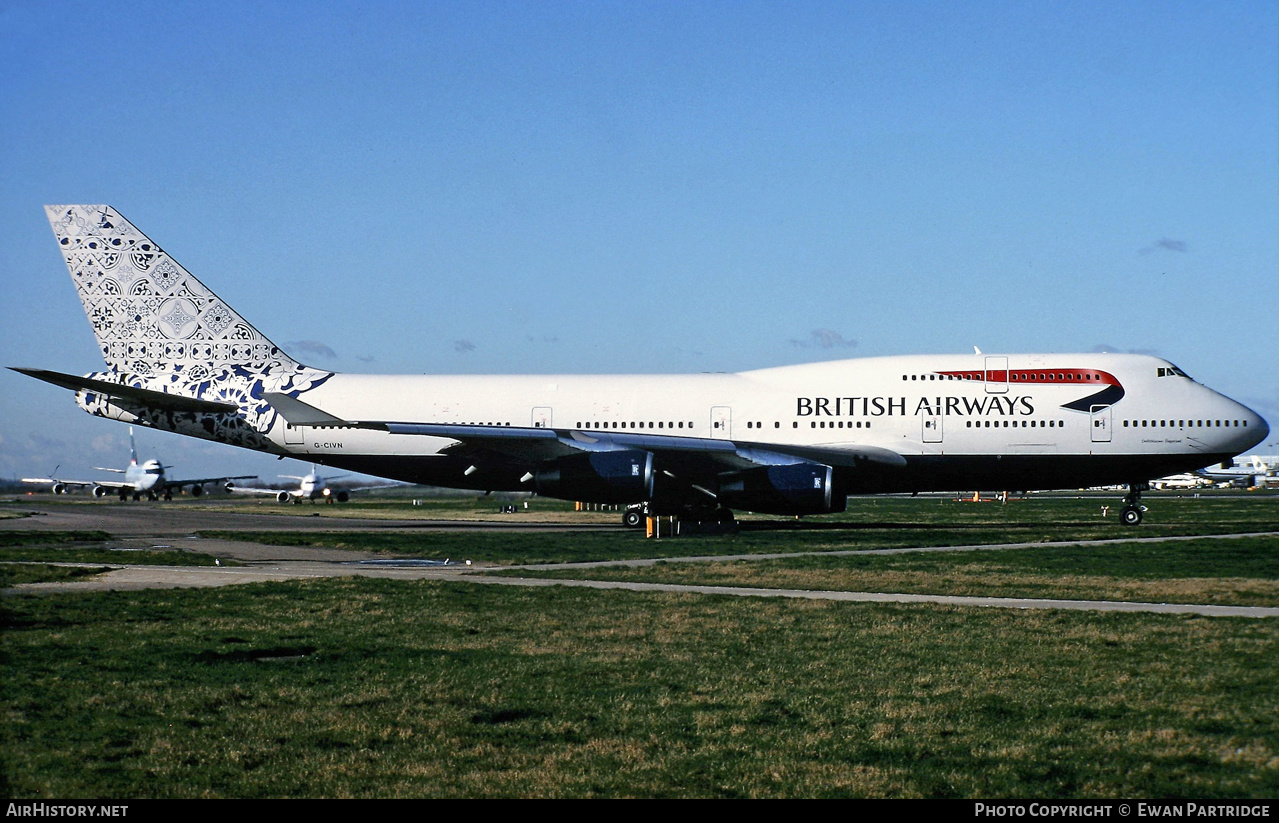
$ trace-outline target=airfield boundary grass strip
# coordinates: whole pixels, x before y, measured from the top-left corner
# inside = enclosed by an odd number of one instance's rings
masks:
[[[996,503],[968,504],[948,498],[852,498],[846,513],[796,522],[776,518],[744,521],[739,532],[733,535],[685,537],[675,540],[645,540],[641,530],[615,530],[577,534],[568,542],[561,532],[482,532],[474,534],[420,530],[360,532],[203,531],[203,536],[280,545],[322,546],[435,559],[458,557],[461,546],[474,561],[509,563],[567,562],[696,554],[736,554],[1028,542],[1257,532],[1273,529],[1279,520],[1279,494],[1247,497],[1169,497],[1150,502],[1152,509],[1143,525],[1135,530],[1118,525],[1116,505],[1102,518],[1101,507],[1116,501],[1097,497],[1034,498],[1004,505]]]
[[[1153,615],[1041,612],[787,601],[355,579],[6,600],[1,647],[11,676],[4,688],[4,791],[9,797],[1082,797],[1266,798],[1279,794],[1279,655],[1269,622]]]
[[[108,532],[97,530],[69,531],[34,530],[0,530],[0,549],[10,549],[19,547],[98,543],[109,540],[111,536]]]
[[[0,531],[0,589],[24,583],[51,582],[66,582],[99,574],[111,566],[130,565],[212,566],[219,561],[212,555],[192,551],[129,549],[113,548],[111,535],[103,531]],[[97,571],[88,572],[50,564],[97,564]]]
[[[75,582],[93,578],[112,569],[108,566],[74,566],[33,563],[0,563],[0,589],[28,583]]]
[[[853,591],[1018,598],[1134,601],[1279,607],[1279,536],[1077,546],[1072,544],[1003,550],[883,555],[807,555],[794,558],[685,563],[663,562],[639,567],[599,566],[586,569],[522,569],[490,573],[544,578],[833,591]]]

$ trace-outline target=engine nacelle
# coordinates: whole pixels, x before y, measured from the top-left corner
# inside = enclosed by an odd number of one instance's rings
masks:
[[[66,485],[62,483],[55,483],[52,487],[52,492],[56,495],[61,495],[66,493],[67,489]]]
[[[833,469],[827,465],[809,462],[762,467],[720,475],[719,502],[730,508],[774,514],[819,514],[843,511],[847,504],[847,497],[835,489]]]
[[[202,485],[198,484],[193,484],[191,488],[191,495],[194,497],[199,497],[204,493],[204,489]]]
[[[277,493],[276,498],[277,502],[282,503],[288,503],[291,498],[290,494],[286,491],[281,491]]]
[[[535,472],[535,488],[538,493],[549,497],[595,503],[624,503],[643,502],[653,497],[653,454],[642,450],[618,450],[585,453],[562,458]]]
[[[340,490],[334,495],[339,503],[343,503],[348,502],[349,498],[349,493],[344,490]]]
[[[108,488],[101,486],[93,486],[92,493],[95,498],[102,498],[107,496],[110,492]]]

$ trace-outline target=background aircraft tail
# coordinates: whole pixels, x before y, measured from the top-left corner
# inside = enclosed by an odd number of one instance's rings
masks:
[[[296,370],[300,366],[109,205],[49,205],[45,209],[110,374],[148,376],[175,371],[194,381],[228,366],[260,373]]]

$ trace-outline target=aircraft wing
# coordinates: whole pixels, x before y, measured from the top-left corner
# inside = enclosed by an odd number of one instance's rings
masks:
[[[97,487],[115,489],[126,488],[131,490],[136,487],[133,483],[118,481],[84,481],[68,480],[57,478],[21,478],[21,482],[31,484],[42,484],[59,485],[78,488]]]
[[[251,494],[277,496],[283,492],[292,496],[300,494],[298,489],[284,489],[264,488],[241,486],[235,486],[232,491],[233,494]]]
[[[366,491],[389,488],[402,488],[413,484],[402,482],[389,482],[391,483],[369,484],[363,484],[353,485],[342,483],[329,485],[329,488],[336,490],[351,492]]]
[[[180,489],[186,486],[201,486],[205,484],[218,484],[228,481],[233,480],[256,479],[256,475],[249,476],[226,476],[207,478],[175,480],[170,480],[166,479],[163,485],[168,489]]]
[[[339,418],[294,398],[276,393],[265,393],[264,398],[273,405],[290,424],[338,428],[369,428],[400,434],[441,437],[456,440],[466,448],[495,452],[514,459],[533,463],[585,452],[600,452],[634,449],[647,451],[663,458],[666,465],[695,474],[715,473],[764,466],[776,466],[808,461],[843,467],[854,467],[870,463],[893,467],[906,466],[906,461],[900,454],[884,448],[858,445],[792,446],[707,438],[681,437],[660,434],[528,427],[503,427],[384,421],[350,421]]]
[[[78,392],[82,390],[97,393],[108,397],[117,398],[150,408],[167,411],[224,413],[238,411],[238,405],[231,403],[211,401],[132,387],[116,383],[71,375],[46,370],[9,367],[13,370],[52,384]]]

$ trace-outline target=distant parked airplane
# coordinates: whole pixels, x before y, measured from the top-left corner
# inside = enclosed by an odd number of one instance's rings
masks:
[[[22,483],[37,484],[51,484],[54,494],[64,494],[70,487],[81,488],[90,487],[94,496],[100,498],[115,492],[122,501],[132,496],[135,501],[145,496],[153,501],[162,495],[165,500],[170,500],[175,492],[179,493],[189,485],[192,496],[203,495],[205,484],[225,483],[229,491],[232,485],[229,480],[249,479],[257,476],[229,476],[182,480],[170,480],[164,474],[166,467],[153,458],[139,464],[132,426],[129,431],[131,454],[130,462],[125,469],[93,467],[98,470],[123,474],[126,478],[122,481],[98,480],[72,480],[56,478],[22,478]]]
[[[1150,481],[1151,488],[1158,490],[1207,488],[1213,485],[1213,481],[1193,473],[1181,473]]]
[[[1276,476],[1276,469],[1260,457],[1254,455],[1246,458],[1225,461],[1218,465],[1201,469],[1197,474],[1215,484],[1248,487],[1260,485],[1265,482],[1265,478]]]
[[[404,485],[399,483],[350,486],[331,486],[332,481],[340,479],[346,475],[325,478],[319,475],[317,468],[313,463],[311,472],[304,476],[281,475],[279,476],[299,481],[298,487],[290,489],[262,489],[247,487],[235,487],[236,493],[263,494],[274,495],[279,503],[291,502],[296,504],[304,500],[346,503],[349,499],[350,492]]]
[[[529,491],[566,500],[642,505],[647,514],[677,514],[695,519],[730,519],[732,509],[792,515],[843,511],[849,494],[968,490],[1030,490],[1124,484],[1129,488],[1120,520],[1133,526],[1143,519],[1139,499],[1150,479],[1221,463],[1263,441],[1270,428],[1256,412],[1194,381],[1172,363],[1152,356],[1102,353],[896,356],[798,365],[731,374],[498,376],[348,375],[308,367],[287,355],[116,211],[104,205],[46,206],[47,214],[108,369],[83,377],[32,368],[18,371],[76,392],[76,403],[92,414],[407,482],[484,491]],[[565,311],[616,311],[616,306],[577,302]]]

